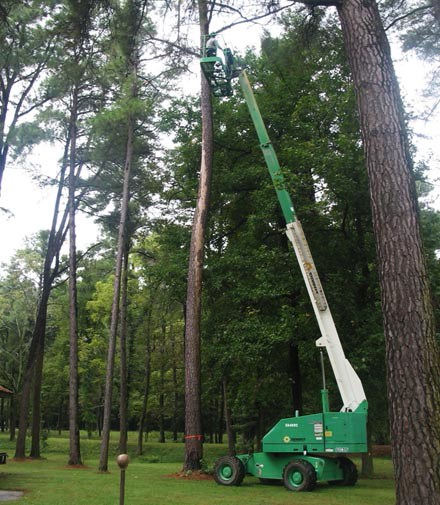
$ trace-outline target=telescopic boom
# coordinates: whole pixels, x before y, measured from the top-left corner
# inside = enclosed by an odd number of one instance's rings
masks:
[[[284,178],[275,152],[267,132],[246,72],[242,71],[239,76],[239,81],[252,119],[259,139],[261,148],[287,225],[286,234],[293,246],[321,332],[321,336],[316,342],[317,346],[326,348],[343,402],[342,411],[355,411],[367,400],[360,380],[350,363],[346,358],[315,265],[300,222],[297,218],[291,198],[285,186]]]

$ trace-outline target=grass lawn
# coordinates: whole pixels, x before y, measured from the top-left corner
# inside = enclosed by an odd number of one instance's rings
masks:
[[[360,479],[355,487],[333,487],[321,483],[313,493],[295,493],[287,491],[282,485],[274,486],[260,484],[258,480],[248,475],[240,487],[218,486],[212,479],[196,480],[176,476],[182,467],[181,458],[183,445],[174,443],[159,444],[150,442],[146,447],[148,454],[141,458],[133,458],[126,472],[126,505],[280,505],[293,504],[324,505],[391,505],[395,503],[394,486],[390,459],[375,459],[376,478],[370,480]],[[101,474],[97,472],[98,456],[89,448],[84,468],[67,468],[67,440],[49,438],[46,452],[41,460],[15,461],[9,458],[6,465],[0,466],[0,490],[21,490],[25,492],[24,497],[15,503],[25,503],[31,505],[114,505],[119,503],[119,470],[116,463],[116,457],[112,455],[109,461],[109,473]],[[208,460],[226,452],[225,446],[204,445]],[[5,437],[0,436],[0,447],[11,455],[14,451]],[[64,446],[63,455],[58,451]]]

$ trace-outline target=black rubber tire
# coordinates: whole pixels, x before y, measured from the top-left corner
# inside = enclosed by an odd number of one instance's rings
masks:
[[[214,471],[214,478],[217,484],[229,486],[239,486],[242,482],[245,476],[245,469],[243,464],[241,460],[233,456],[224,456],[219,458],[215,464]]]
[[[286,465],[283,471],[283,483],[286,488],[291,491],[301,492],[302,491],[312,491],[316,486],[317,476],[314,467],[308,462],[304,460],[294,460]]]
[[[358,474],[356,466],[349,458],[343,457],[339,457],[335,459],[342,470],[343,474],[342,480],[329,481],[330,485],[345,486],[354,486],[358,479]]]

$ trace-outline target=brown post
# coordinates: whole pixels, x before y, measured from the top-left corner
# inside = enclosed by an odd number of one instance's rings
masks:
[[[129,462],[129,456],[126,454],[120,454],[117,458],[117,463],[119,467],[121,472],[120,477],[120,498],[119,505],[124,505],[125,493],[125,471],[128,466]]]

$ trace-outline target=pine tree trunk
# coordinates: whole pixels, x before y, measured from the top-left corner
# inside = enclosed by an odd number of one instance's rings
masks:
[[[235,444],[235,440],[232,422],[231,412],[228,401],[227,386],[226,380],[224,378],[222,384],[223,388],[223,392],[224,408],[226,431],[228,443],[228,454],[231,456],[235,456],[236,452]]]
[[[10,399],[9,423],[9,427],[10,433],[9,440],[11,441],[15,441],[16,433],[16,402],[14,396],[12,395]]]
[[[172,370],[173,392],[173,420],[172,424],[173,434],[173,441],[176,442],[178,441],[178,417],[179,413],[178,404],[179,396],[178,389],[177,366],[176,346],[176,342],[173,325],[171,323],[170,332],[170,338],[172,358]]]
[[[148,315],[146,333],[145,362],[145,379],[143,392],[141,413],[139,423],[137,452],[138,456],[143,454],[143,437],[145,426],[150,386],[151,366],[151,355],[150,336],[152,319],[153,301],[151,296],[150,307]]]
[[[3,175],[6,167],[7,153],[8,155],[9,146],[6,142],[0,149],[0,194],[1,192],[2,183]]]
[[[361,476],[365,478],[372,478],[374,474],[374,470],[373,449],[371,431],[371,426],[368,422],[367,431],[367,441],[368,453],[361,453]]]
[[[222,444],[223,442],[223,433],[224,429],[223,425],[224,423],[225,411],[224,407],[225,405],[225,401],[223,389],[222,385],[221,384],[221,388],[220,401],[218,402],[217,425],[217,434],[216,443]]]
[[[127,315],[128,293],[128,273],[129,243],[129,239],[127,236],[124,252],[123,272],[122,279],[121,308],[120,350],[120,430],[119,447],[120,453],[127,454],[127,420],[128,398],[128,375],[127,352]]]
[[[386,346],[388,395],[390,408],[390,423],[397,492],[397,505],[439,505],[440,499],[440,363],[434,328],[434,320],[421,237],[417,200],[402,105],[390,54],[390,50],[376,4],[373,0],[344,0],[338,7],[346,48],[355,86],[369,178],[373,223],[376,239]]]
[[[23,378],[23,386],[21,396],[18,423],[18,430],[15,453],[14,457],[22,459],[26,457],[26,436],[28,424],[29,409],[34,375],[35,366],[40,345],[40,341],[44,336],[46,325],[47,306],[49,295],[49,291],[43,291],[39,304],[37,315],[25,370]]]
[[[78,103],[78,87],[75,85],[73,89],[71,110],[70,127],[70,161],[69,184],[69,313],[70,335],[69,358],[69,456],[68,465],[82,465],[80,447],[78,391],[79,389],[78,378],[78,334],[77,311],[77,279],[76,270],[77,266],[76,249],[76,225],[75,221],[76,207],[75,195],[76,189],[76,178],[75,174],[76,162],[77,115]]]
[[[202,279],[205,240],[211,180],[213,149],[213,128],[211,91],[205,78],[202,73],[201,92],[202,134],[202,151],[198,194],[192,229],[188,273],[185,326],[185,446],[184,471],[200,469],[203,452],[201,412],[201,385],[200,381],[201,343],[200,327],[201,311]],[[207,34],[209,29],[206,0],[199,0],[199,10],[201,34]]]
[[[165,318],[162,321],[162,339],[160,345],[159,351],[160,357],[160,381],[159,404],[159,443],[165,443],[165,429],[164,425],[165,419],[165,415],[164,411],[165,407],[165,396],[164,392],[165,388],[165,355],[166,333],[166,327]],[[166,314],[162,315],[165,317]]]
[[[41,457],[40,445],[41,429],[41,397],[42,381],[44,357],[45,337],[45,326],[40,336],[34,370],[33,393],[32,419],[31,442],[30,457],[37,459]]]
[[[54,209],[51,228],[48,241],[42,276],[42,281],[41,292],[26,366],[23,377],[18,423],[18,432],[16,444],[15,458],[25,458],[25,446],[29,412],[30,397],[38,351],[39,348],[44,349],[44,343],[46,327],[47,309],[50,293],[54,279],[58,276],[59,262],[58,256],[65,239],[65,231],[68,211],[65,209],[59,224],[58,223],[62,194],[65,183],[65,177],[70,140],[68,137],[64,150],[63,161],[59,177],[57,194]]]
[[[116,261],[111,317],[106,373],[102,435],[99,465],[98,470],[105,472],[108,470],[108,460],[110,433],[114,367],[117,333],[119,314],[120,292],[123,254],[125,245],[126,229],[128,211],[130,178],[133,150],[133,121],[130,116],[129,120],[127,141],[126,158],[124,172],[123,192],[121,204],[121,211],[118,235],[118,247]]]

